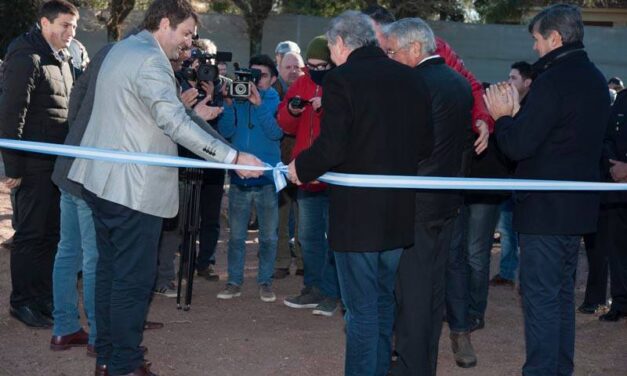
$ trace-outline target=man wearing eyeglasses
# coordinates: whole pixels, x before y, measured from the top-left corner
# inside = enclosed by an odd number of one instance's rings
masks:
[[[242,179],[235,174],[231,174],[229,194],[229,215],[230,235],[228,249],[228,279],[226,288],[216,296],[220,299],[232,299],[240,296],[243,281],[245,254],[245,245],[251,208],[254,203],[259,223],[259,266],[258,279],[260,299],[265,302],[272,302],[277,299],[271,288],[277,247],[278,209],[278,196],[274,188],[272,175],[270,171],[255,179]],[[264,162],[274,166],[280,161],[280,141],[283,134],[274,117],[279,103],[278,93],[271,87],[277,79],[277,72],[274,62],[267,54],[251,57],[249,67],[260,71],[260,77],[256,83],[250,85],[250,95],[246,100],[238,99],[225,99],[224,112],[218,122],[218,127],[221,134],[240,150],[254,153]]]
[[[301,185],[298,191],[299,217],[299,239],[304,259],[304,288],[299,295],[287,297],[283,303],[291,308],[304,309],[313,308],[313,315],[332,316],[336,310],[339,297],[339,287],[333,254],[329,248],[327,238],[329,200],[326,184],[316,182]],[[296,135],[296,142],[291,158],[296,158],[301,152],[309,148],[320,133],[320,123],[323,111],[321,106],[322,96],[322,81],[332,67],[327,38],[323,36],[317,36],[309,43],[306,55],[307,60],[305,74],[292,85],[280,105],[277,117],[279,123],[285,133]]]
[[[396,349],[399,359],[393,375],[436,375],[438,347],[444,312],[447,269],[447,260],[454,231],[458,230],[458,213],[463,202],[462,193],[453,191],[420,191],[416,192],[416,205],[414,235],[415,245],[404,250],[400,261],[395,294],[397,303],[396,340]],[[470,84],[458,73],[446,65],[444,59],[436,53],[436,40],[432,30],[424,21],[418,18],[406,18],[387,25],[385,38],[388,54],[391,58],[412,68],[426,83],[430,93],[435,145],[432,155],[418,165],[418,175],[429,176],[460,176],[466,159],[471,155],[471,112],[473,101]],[[447,311],[455,360],[467,366],[477,362],[467,332],[455,327],[452,319],[458,320],[458,310]]]

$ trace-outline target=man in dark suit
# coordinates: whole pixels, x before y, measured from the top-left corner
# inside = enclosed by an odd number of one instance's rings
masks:
[[[313,181],[327,171],[342,173],[395,175],[415,175],[418,163],[430,155],[433,147],[433,134],[430,122],[430,105],[426,84],[412,69],[387,58],[377,41],[372,20],[359,12],[347,11],[331,21],[327,34],[332,61],[339,67],[327,73],[324,83],[323,114],[320,135],[309,149],[302,152],[289,166],[290,179],[296,183]],[[395,306],[393,293],[397,268],[403,248],[413,245],[413,234],[415,191],[399,189],[373,189],[330,186],[329,243],[335,254],[342,299],[347,310],[346,319],[347,329],[345,375],[386,375],[391,357],[391,341]],[[374,83],[385,83],[384,88]]]
[[[539,75],[533,83],[525,104],[515,116],[516,91],[510,86],[491,86],[486,97],[489,111],[496,120],[496,133],[499,146],[507,156],[518,162],[515,178],[587,181],[598,181],[602,144],[610,108],[609,94],[602,74],[588,58],[583,48],[583,24],[578,7],[564,4],[547,7],[531,20],[529,30],[535,41],[533,46],[541,58],[533,65]],[[581,234],[595,231],[599,205],[599,194],[592,192],[519,192],[515,192],[514,230],[520,233],[521,265],[520,275],[525,320],[526,360],[523,370],[523,375],[571,375],[573,371],[575,330],[574,284]]]
[[[604,249],[609,257],[611,290],[612,303],[609,312],[599,317],[599,321],[614,322],[627,316],[627,192],[608,192],[603,194],[597,236],[597,246]],[[627,90],[622,90],[618,95],[612,107],[604,142],[603,159],[604,171],[602,172],[608,181],[623,183],[627,183]]]
[[[392,371],[396,375],[436,375],[438,346],[442,326],[445,297],[446,264],[455,220],[462,202],[462,197],[459,191],[418,191],[416,195],[416,206],[414,236],[415,246],[404,249],[399,266],[396,293],[398,311],[396,326],[396,351],[398,355],[397,367]],[[386,27],[386,49],[389,57],[412,68],[426,81],[431,98],[431,105],[434,133],[434,150],[432,155],[418,164],[418,176],[461,176],[464,152],[472,153],[471,131],[473,98],[470,85],[461,75],[447,66],[443,58],[436,54],[436,41],[431,28],[420,18],[410,18],[397,21]],[[455,347],[469,346],[468,332],[450,333]]]

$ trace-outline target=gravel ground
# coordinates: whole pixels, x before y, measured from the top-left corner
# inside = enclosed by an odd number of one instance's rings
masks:
[[[257,270],[255,233],[251,231],[247,252],[246,276],[242,297],[231,301],[222,301],[215,298],[226,278],[226,230],[224,225],[217,253],[220,282],[210,282],[199,278],[195,280],[192,308],[187,313],[176,309],[175,299],[156,296],[152,303],[149,319],[166,323],[164,329],[145,332],[143,344],[150,348],[146,358],[152,362],[152,369],[160,375],[256,375],[341,375],[343,369],[344,335],[341,315],[325,318],[313,316],[309,310],[293,310],[281,304],[284,297],[299,292],[303,278],[292,276],[275,282],[274,287],[278,298],[276,303],[265,303],[259,300],[255,279]],[[473,333],[472,338],[478,357],[478,365],[470,370],[456,367],[451,353],[446,324],[441,338],[438,375],[490,376],[519,375],[524,359],[524,340],[522,315],[519,295],[512,288],[498,287],[490,289],[485,329]],[[76,348],[61,352],[51,352],[48,347],[51,331],[29,329],[8,315],[10,284],[9,251],[0,247],[0,375],[93,375],[94,359],[86,357],[84,348]],[[613,376],[627,376],[627,322],[600,323],[595,316],[577,314],[576,375]],[[8,189],[0,182],[0,242],[13,235],[10,223],[11,213]],[[577,286],[577,303],[583,299],[586,270],[585,256],[582,250]],[[492,269],[496,271],[499,249],[497,245],[493,250]]]

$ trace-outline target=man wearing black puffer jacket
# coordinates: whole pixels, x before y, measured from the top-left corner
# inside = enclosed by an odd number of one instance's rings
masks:
[[[52,0],[43,4],[39,14],[39,22],[27,33],[15,39],[8,48],[3,69],[4,77],[0,98],[0,137],[4,138],[63,144],[68,130],[67,118],[69,98],[73,80],[67,49],[74,36],[79,16],[77,8],[66,0]],[[11,252],[11,266],[12,286],[10,314],[30,327],[50,327],[52,323],[52,269],[59,236],[59,191],[50,180],[56,157],[6,150],[2,150],[8,187],[16,190],[14,247]]]

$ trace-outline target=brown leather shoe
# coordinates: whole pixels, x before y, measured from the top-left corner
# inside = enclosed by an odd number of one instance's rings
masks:
[[[492,278],[489,282],[490,287],[491,286],[508,286],[513,288],[515,286],[515,282],[511,280],[504,278],[498,274]]]
[[[160,322],[156,322],[148,321],[146,320],[144,323],[144,330],[159,329],[163,328],[164,326],[164,324]]]
[[[54,351],[60,351],[69,349],[72,347],[80,347],[88,345],[88,334],[81,327],[77,332],[63,336],[52,336],[50,342],[50,349]]]
[[[108,376],[108,368],[106,364],[102,365],[98,365],[98,363],[96,366],[94,375],[97,376]]]
[[[94,345],[87,345],[87,350],[86,352],[87,356],[95,358],[97,358],[97,353]],[[142,350],[143,354],[145,355],[148,351],[147,347],[143,346],[139,346],[140,350]]]

